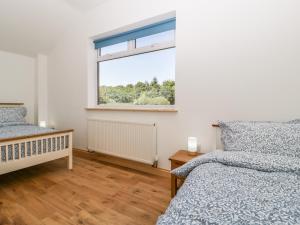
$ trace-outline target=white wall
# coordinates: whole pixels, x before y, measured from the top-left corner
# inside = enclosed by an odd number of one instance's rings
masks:
[[[201,143],[202,151],[211,151],[213,144],[214,131],[210,125],[217,120],[231,120],[235,119],[250,120],[286,120],[300,117],[300,75],[300,41],[300,19],[298,12],[300,2],[296,0],[253,0],[249,1],[231,0],[201,0],[178,1],[167,0],[163,1],[131,0],[122,1],[112,0],[105,3],[87,14],[77,26],[71,29],[49,55],[49,121],[59,127],[75,127],[75,147],[86,148],[86,120],[88,116],[106,119],[113,119],[143,122],[156,122],[158,126],[158,137],[159,167],[169,168],[168,157],[179,148],[185,148],[188,136],[197,136]],[[172,11],[176,9],[177,17],[176,101],[177,113],[114,112],[86,112],[84,108],[89,104],[87,95],[95,64],[89,38],[148,18]]]
[[[66,34],[66,35],[56,47],[48,56],[48,117],[50,126],[53,126],[58,129],[65,128],[71,128],[75,129],[75,134],[74,143],[77,148],[85,149],[87,145],[86,141],[87,137],[86,126],[86,113],[85,108],[87,104],[87,43],[87,38],[84,23],[77,22],[76,27],[72,27],[70,32]]]
[[[36,58],[36,86],[37,90],[36,94],[37,112],[37,121],[45,121],[47,125],[48,119],[48,74],[47,57],[46,55],[38,54]]]
[[[35,120],[35,83],[35,59],[30,57],[15,54],[2,51],[0,51],[0,102],[20,102],[24,103],[28,110],[27,120],[30,122],[34,122]]]

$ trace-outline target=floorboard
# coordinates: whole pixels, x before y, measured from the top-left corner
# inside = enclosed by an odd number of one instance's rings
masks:
[[[141,172],[86,158],[74,156],[74,167],[73,171],[67,170],[67,163],[66,159],[62,159],[8,174],[0,176],[0,225],[8,225],[12,224],[17,225],[87,225],[111,224],[116,225],[140,225],[155,224],[157,217],[163,213],[168,205],[170,200],[170,185],[169,178]]]

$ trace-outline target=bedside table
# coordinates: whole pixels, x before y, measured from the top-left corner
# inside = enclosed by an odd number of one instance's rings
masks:
[[[189,155],[188,151],[186,150],[179,150],[173,155],[168,159],[171,161],[171,170],[172,170],[183,165],[192,159],[200,155],[202,155],[205,153],[198,153],[195,155]],[[171,175],[171,197],[173,197],[176,195],[177,191],[183,182],[184,180],[184,178],[178,177],[172,174]],[[178,183],[179,181],[179,185]]]

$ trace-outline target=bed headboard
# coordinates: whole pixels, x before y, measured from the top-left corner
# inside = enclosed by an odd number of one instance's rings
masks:
[[[215,151],[217,149],[223,149],[223,146],[221,140],[221,130],[219,124],[215,123],[213,124],[212,125],[212,126],[215,131],[214,134],[215,132],[215,142],[214,147]]]
[[[0,108],[13,107],[20,107],[24,105],[24,103],[19,103],[5,102],[0,102]]]

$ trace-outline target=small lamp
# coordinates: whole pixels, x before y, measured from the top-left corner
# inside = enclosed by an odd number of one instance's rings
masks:
[[[195,137],[188,137],[188,153],[191,155],[197,155],[197,138]]]
[[[45,128],[47,125],[46,126],[46,121],[39,121],[39,127],[41,127]]]

